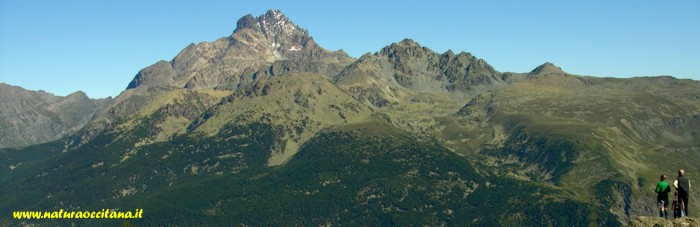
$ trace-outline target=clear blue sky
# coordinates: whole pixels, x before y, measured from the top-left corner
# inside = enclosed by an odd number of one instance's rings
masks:
[[[553,62],[569,73],[585,75],[625,77],[666,75],[700,80],[700,1],[419,1],[357,1],[115,1],[74,0],[62,1],[44,0],[16,1],[0,0],[0,81],[34,90],[42,89],[62,96],[81,89],[91,97],[117,96],[139,70],[162,59],[170,60],[188,44],[214,40],[231,34],[238,19],[246,14],[261,15],[268,9],[280,9],[295,23],[307,29],[322,47],[332,50],[343,49],[355,58],[366,52],[374,52],[391,43],[410,38],[440,53],[448,50],[469,52],[487,61],[499,71],[526,72],[547,61]]]

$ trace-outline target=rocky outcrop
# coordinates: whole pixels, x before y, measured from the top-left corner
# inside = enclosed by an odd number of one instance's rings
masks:
[[[142,85],[157,84],[166,84],[172,82],[176,75],[175,71],[170,63],[162,60],[148,67],[141,70],[130,83],[127,88],[128,89],[135,88]]]
[[[700,219],[692,217],[686,217],[675,219],[666,220],[659,217],[653,217],[641,216],[634,219],[629,222],[628,226],[633,227],[645,227],[649,226],[668,227],[689,227],[700,226]]]

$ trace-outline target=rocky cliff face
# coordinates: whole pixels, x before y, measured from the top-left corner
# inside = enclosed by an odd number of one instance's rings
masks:
[[[31,91],[15,86],[0,83],[0,148],[25,146],[54,140],[76,132],[88,123],[96,112],[109,103],[112,99],[89,99],[85,93],[79,91],[64,97],[57,96],[43,91]]]

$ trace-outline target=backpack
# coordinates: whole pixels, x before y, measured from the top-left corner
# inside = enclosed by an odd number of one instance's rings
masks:
[[[685,209],[684,211],[685,206],[682,200],[678,200],[678,197],[676,196],[672,203],[672,207],[673,213],[674,218],[680,218],[686,216],[685,213]]]

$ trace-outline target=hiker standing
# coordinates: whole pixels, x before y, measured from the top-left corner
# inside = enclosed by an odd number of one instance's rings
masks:
[[[669,200],[668,195],[670,192],[670,186],[665,180],[667,175],[663,174],[660,176],[660,180],[657,184],[655,191],[657,194],[657,202],[660,208],[660,217],[667,219],[668,219],[668,215],[667,208],[669,204]]]
[[[678,177],[674,182],[674,186],[678,192],[679,200],[684,206],[684,212],[687,217],[688,215],[688,205],[689,207],[688,200],[690,187],[690,183],[688,179],[685,175],[684,169],[680,169],[678,172]]]

